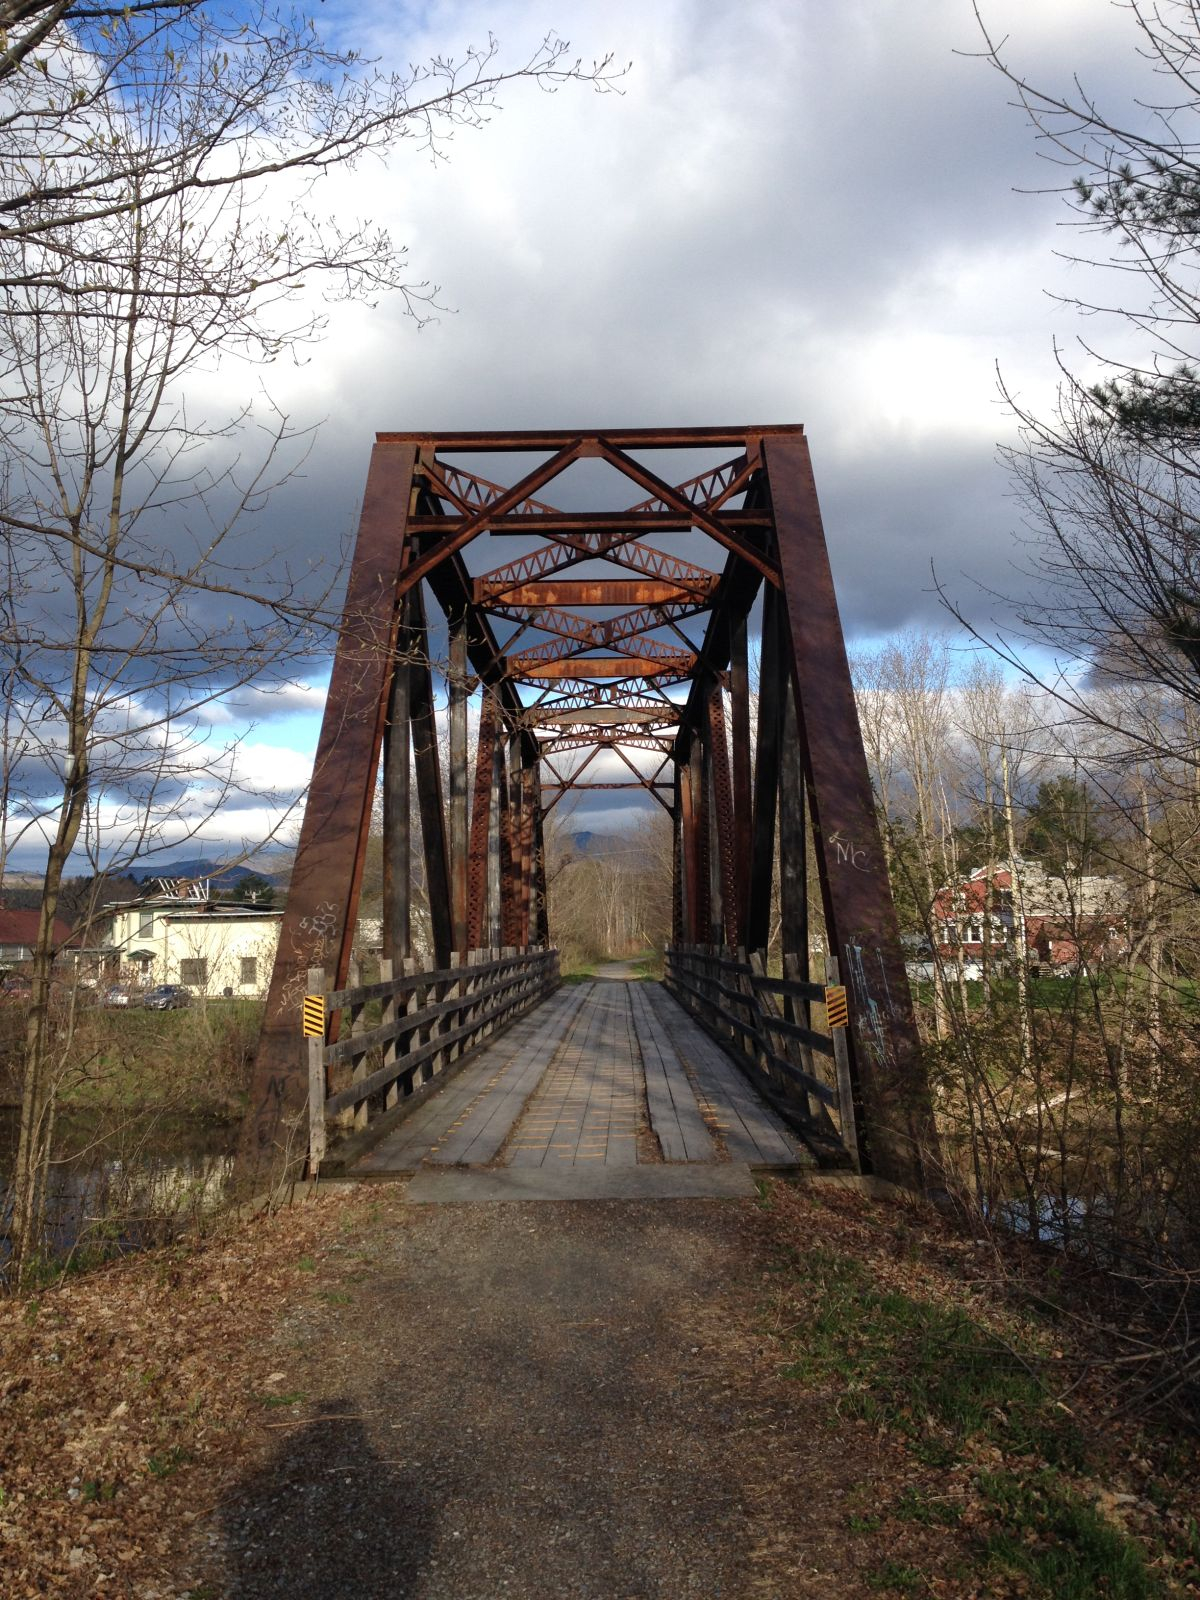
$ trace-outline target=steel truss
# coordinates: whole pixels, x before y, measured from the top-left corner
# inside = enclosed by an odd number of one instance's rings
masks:
[[[414,883],[424,883],[436,969],[446,969],[484,948],[548,946],[543,819],[566,793],[588,789],[644,789],[670,812],[674,834],[674,947],[709,950],[709,967],[681,955],[675,971],[763,973],[774,916],[780,925],[786,1014],[770,1027],[805,1036],[813,984],[841,980],[849,990],[850,1020],[843,1047],[860,1165],[889,1179],[920,1187],[936,1142],[807,446],[800,426],[684,430],[378,435],[374,445],[334,668],[257,1057],[245,1155],[260,1165],[291,1149],[309,1094],[296,1046],[298,1009],[312,968],[345,986],[380,766],[384,808],[384,954],[398,973],[411,956]],[[583,460],[603,460],[630,483],[632,504],[620,511],[553,506],[555,479]],[[829,953],[826,971],[812,972],[806,861],[812,844]],[[673,483],[653,470],[655,451],[708,453],[723,459]],[[524,536],[538,541],[528,552],[486,567],[473,545]],[[761,675],[758,695],[750,695],[747,623],[761,594]],[[448,702],[448,747],[440,748],[433,704],[439,679]],[[474,776],[469,780],[467,707],[478,695]],[[445,620],[448,645],[431,646],[430,601]],[[590,765],[602,752],[624,762],[617,781]],[[507,454],[539,460],[520,475],[503,471]],[[495,479],[471,470],[479,455],[497,460]],[[603,575],[561,576],[582,563],[604,564]],[[554,759],[577,751],[585,757],[568,775]],[[412,831],[414,785],[420,844]]]

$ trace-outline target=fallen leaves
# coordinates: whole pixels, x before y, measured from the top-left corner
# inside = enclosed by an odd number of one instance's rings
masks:
[[[320,1255],[364,1202],[351,1191],[236,1225],[208,1240],[176,1245],[114,1263],[27,1300],[0,1301],[0,1345],[5,1353],[0,1385],[0,1568],[6,1573],[4,1595],[89,1600],[98,1595],[142,1600],[179,1594],[173,1575],[182,1539],[194,1518],[215,1502],[227,1474],[236,1469],[248,1437],[261,1425],[261,1394],[284,1382],[284,1372],[263,1373],[262,1351],[289,1292],[302,1282],[296,1262]]]

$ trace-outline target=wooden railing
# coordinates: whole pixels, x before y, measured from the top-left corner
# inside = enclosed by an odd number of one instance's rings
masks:
[[[680,945],[667,948],[664,984],[681,1005],[725,1048],[762,1094],[803,1138],[823,1164],[858,1168],[859,1163],[848,1053],[844,1028],[824,1029],[814,1026],[813,1007],[824,1022],[826,986],[795,979],[767,977],[760,957],[717,947]],[[836,982],[836,970],[828,975]]]
[[[379,1117],[400,1108],[403,1101],[551,993],[560,983],[558,952],[549,948],[470,951],[467,961],[439,971],[421,971],[411,960],[397,977],[390,961],[382,960],[380,982],[362,985],[352,970],[352,986],[326,994],[324,970],[309,969],[308,994],[324,997],[324,1034],[305,1039],[309,1090],[309,1167],[314,1176],[327,1152],[331,1133],[362,1130]]]

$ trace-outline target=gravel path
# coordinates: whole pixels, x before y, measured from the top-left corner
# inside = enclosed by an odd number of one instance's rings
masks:
[[[761,1214],[752,1202],[720,1200],[408,1206],[392,1190],[374,1217],[318,1263],[314,1299],[289,1311],[267,1360],[279,1398],[303,1397],[270,1412],[258,1458],[198,1537],[206,1594],[236,1600],[495,1599],[629,1600],[633,1597],[849,1596],[867,1593],[845,1566],[845,1495],[860,1477],[823,1405],[780,1378],[763,1354],[758,1303],[770,1261]]]
[[[602,963],[596,967],[593,975],[596,980],[621,981],[625,982],[638,980],[641,974],[631,962],[623,960],[615,960]]]

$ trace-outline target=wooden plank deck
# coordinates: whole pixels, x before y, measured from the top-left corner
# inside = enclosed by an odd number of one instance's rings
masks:
[[[349,1170],[351,1176],[373,1177],[422,1171],[529,1172],[560,1173],[546,1193],[571,1188],[570,1171],[580,1171],[580,1199],[602,1192],[582,1173],[613,1169],[606,1186],[620,1185],[620,1173],[672,1167],[679,1169],[733,1164],[779,1167],[810,1165],[812,1160],[731,1061],[659,985],[635,981],[594,983],[564,987],[487,1048]],[[709,1125],[718,1129],[723,1151],[714,1141]]]
[[[775,1114],[757,1095],[752,1085],[720,1047],[704,1032],[660,986],[652,986],[655,992],[647,994],[647,1002],[668,1031],[676,1047],[693,1072],[701,1093],[701,1106],[708,1111],[722,1137],[730,1159],[763,1166],[794,1165],[805,1159],[799,1155],[800,1145]],[[688,1026],[679,1027],[680,1017]]]

